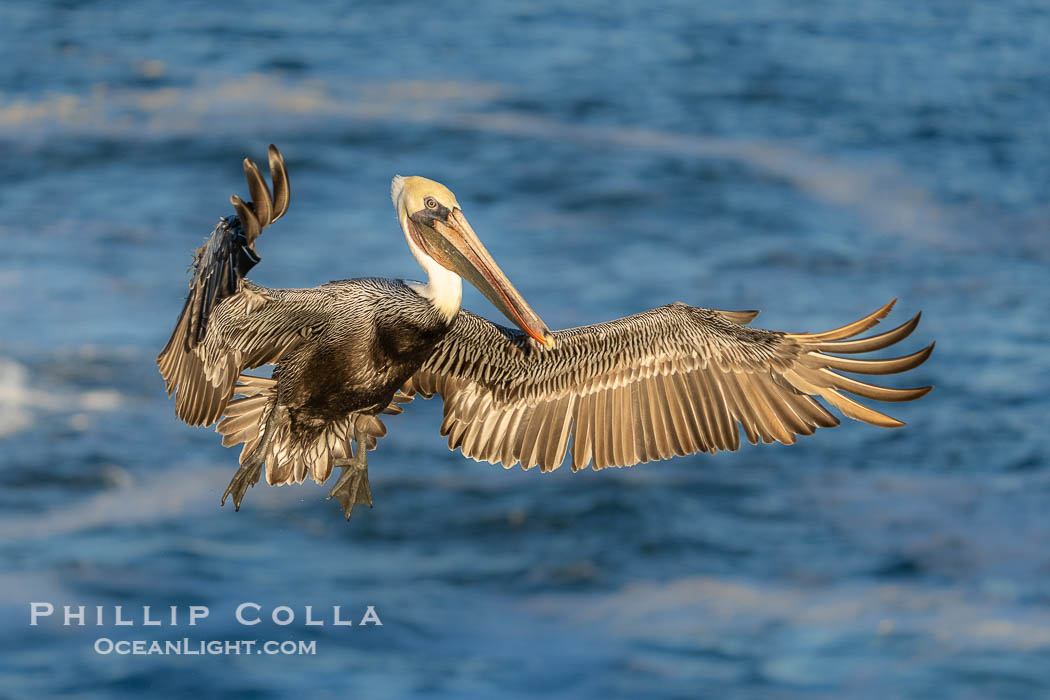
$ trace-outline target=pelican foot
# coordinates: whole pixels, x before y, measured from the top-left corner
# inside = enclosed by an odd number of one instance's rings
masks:
[[[355,458],[342,463],[337,462],[335,466],[341,467],[342,473],[339,479],[328,495],[328,499],[335,497],[341,505],[346,519],[350,519],[353,508],[356,504],[366,505],[371,508],[373,504],[368,477],[367,466],[362,458],[360,465]]]
[[[246,458],[242,455],[243,462],[231,480],[224,493],[220,505],[224,505],[227,497],[233,495],[235,510],[239,511],[240,504],[248,487],[256,484],[259,480],[276,424],[286,419],[287,413],[283,406],[277,405],[270,413],[265,423],[262,427],[262,438]]]
[[[224,505],[227,497],[232,495],[236,511],[238,511],[247,488],[256,484],[260,477],[262,464],[261,460],[258,462],[248,462],[240,466],[240,467],[231,480],[222,497],[221,505]]]

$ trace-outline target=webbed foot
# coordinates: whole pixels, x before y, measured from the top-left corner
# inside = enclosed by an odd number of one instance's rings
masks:
[[[238,512],[247,488],[256,484],[259,480],[277,420],[283,420],[286,414],[285,409],[278,405],[270,414],[262,430],[262,439],[240,466],[227,487],[221,499],[221,505],[225,505],[226,498],[232,495],[235,507]]]
[[[341,505],[346,519],[349,520],[354,506],[358,504],[366,505],[372,508],[373,504],[368,477],[367,466],[361,458],[362,464],[357,464],[357,457],[344,464],[335,464],[343,469],[339,479],[328,495],[328,499],[335,497]]]
[[[231,480],[222,497],[221,505],[224,505],[227,498],[232,495],[235,508],[238,511],[246,491],[249,486],[254,486],[258,481],[260,477],[262,463],[248,463],[242,464]]]

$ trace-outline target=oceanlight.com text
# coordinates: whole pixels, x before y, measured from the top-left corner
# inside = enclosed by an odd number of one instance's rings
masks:
[[[269,640],[192,640],[188,638],[162,641],[154,640],[115,640],[105,637],[99,637],[94,644],[94,651],[101,655],[179,655],[183,656],[212,655],[317,655],[317,641]]]

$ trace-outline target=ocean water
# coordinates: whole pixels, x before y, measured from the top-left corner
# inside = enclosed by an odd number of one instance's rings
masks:
[[[472,697],[1029,698],[1050,695],[1050,401],[1050,282],[1050,15],[1044,3],[817,3],[796,7],[777,2],[377,3],[6,2],[0,10],[0,664],[2,697]],[[346,523],[321,486],[250,489],[240,513],[218,502],[237,460],[212,431],[177,423],[153,362],[181,307],[190,255],[244,187],[240,158],[263,160],[270,141],[285,152],[293,186],[290,214],[261,237],[254,281],[281,288],[365,275],[419,277],[388,203],[394,173],[425,175],[449,184],[498,263],[553,328],[611,319],[675,300],[715,308],[764,310],[754,325],[796,332],[835,328],[899,296],[891,324],[925,313],[907,352],[937,340],[933,358],[894,386],[937,385],[922,401],[888,407],[909,426],[892,432],[848,421],[789,447],[763,446],[603,472],[524,472],[475,463],[445,448],[437,401],[412,403],[369,459],[375,506]],[[313,641],[315,655],[133,655],[95,653],[96,639],[195,640]],[[179,609],[179,625],[143,626],[142,606]],[[357,623],[371,604],[383,625],[334,626],[333,605]],[[88,605],[86,627],[61,625],[61,605]],[[240,626],[233,612],[243,601],[260,604],[261,625]],[[52,602],[57,614],[30,626],[30,602]],[[464,305],[497,319],[496,312],[471,288]],[[269,621],[275,607],[291,606],[297,620],[283,627]],[[185,616],[192,605],[208,606],[211,615],[192,628]],[[136,625],[113,625],[116,604]],[[94,605],[104,606],[105,625],[93,626]],[[327,624],[305,625],[306,605]]]

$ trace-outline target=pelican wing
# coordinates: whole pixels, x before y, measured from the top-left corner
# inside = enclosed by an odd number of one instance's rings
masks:
[[[302,319],[284,311],[272,291],[253,285],[244,279],[247,272],[260,261],[253,245],[261,230],[285,214],[289,201],[288,178],[280,152],[271,144],[269,160],[274,189],[272,197],[255,163],[245,158],[244,167],[253,201],[246,203],[235,195],[230,198],[238,214],[228,219],[222,218],[205,243],[195,254],[189,292],[172,334],[157,361],[169,395],[176,393],[176,414],[190,425],[207,425],[218,419],[230,398],[240,370],[277,361],[288,350],[315,330],[308,325],[320,323],[318,319]]]
[[[624,466],[698,452],[738,449],[740,426],[749,441],[794,443],[797,435],[811,435],[817,427],[833,427],[840,422],[813,398],[819,396],[851,418],[884,427],[899,427],[903,423],[854,401],[842,392],[880,401],[913,400],[927,393],[931,387],[912,389],[885,388],[845,377],[834,370],[883,375],[918,367],[932,351],[932,345],[904,358],[868,360],[840,357],[826,353],[852,354],[885,348],[912,333],[920,316],[886,333],[859,340],[846,340],[875,325],[892,307],[895,300],[866,317],[836,330],[814,334],[793,334],[749,328],[739,324],[754,318],[754,312],[723,312],[675,303],[612,322],[555,332],[556,347],[546,350],[518,331],[502,327],[462,310],[452,329],[427,362],[402,388],[407,395],[443,396],[444,416],[440,434],[449,436],[449,446],[476,460],[552,470],[561,465],[571,442],[572,468]]]

